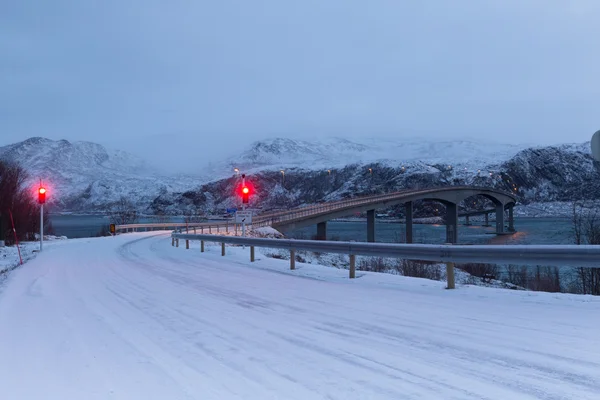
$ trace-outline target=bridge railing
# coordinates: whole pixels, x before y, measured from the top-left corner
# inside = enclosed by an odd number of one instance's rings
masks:
[[[301,250],[325,253],[349,254],[349,278],[355,278],[355,256],[370,256],[429,261],[447,264],[447,288],[455,288],[454,263],[482,263],[557,266],[600,268],[600,245],[437,245],[376,243],[279,239],[249,238],[232,236],[189,234],[173,232],[171,236],[173,246],[179,247],[179,240],[186,240],[186,249],[190,248],[190,241],[201,241],[200,249],[204,252],[204,242],[212,242],[221,243],[221,255],[226,255],[225,244],[250,246],[250,261],[255,261],[254,247],[282,249],[290,251],[290,269],[295,269],[295,252]]]
[[[269,224],[294,220],[302,217],[316,215],[332,211],[335,211],[362,205],[368,205],[376,202],[396,199],[399,195],[411,193],[426,193],[439,191],[439,188],[416,191],[409,189],[392,193],[357,198],[339,201],[301,208],[287,212],[281,212],[274,215],[260,215],[255,218],[257,223],[262,223],[266,218],[269,222]]]

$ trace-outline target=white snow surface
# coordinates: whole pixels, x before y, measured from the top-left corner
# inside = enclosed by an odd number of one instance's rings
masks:
[[[356,280],[348,280],[347,271],[298,263],[296,271],[289,271],[287,262],[258,255],[256,263],[249,263],[248,248],[228,247],[226,257],[221,257],[219,246],[210,246],[201,254],[197,242],[189,249],[172,247],[168,233],[149,232],[100,238],[51,242],[35,259],[12,272],[0,290],[0,399],[304,399],[598,399],[600,384],[600,298],[461,286],[455,291],[444,290],[444,283],[384,274],[360,273]]]

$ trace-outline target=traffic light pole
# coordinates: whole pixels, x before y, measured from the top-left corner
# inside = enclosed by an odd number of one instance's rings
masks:
[[[44,203],[40,204],[40,253],[43,249],[43,245],[44,227]]]
[[[245,237],[245,217],[242,222],[242,236]],[[242,174],[242,187],[245,187],[245,174]],[[243,199],[242,202],[242,211],[245,211],[245,204]]]
[[[242,222],[242,236],[245,237],[245,231],[246,233],[245,224],[245,217]],[[245,204],[242,204],[242,211],[245,211]]]

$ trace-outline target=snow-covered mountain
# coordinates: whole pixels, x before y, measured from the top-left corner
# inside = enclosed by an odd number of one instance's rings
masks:
[[[129,198],[141,211],[177,213],[186,212],[212,212],[236,204],[235,187],[238,183],[233,167],[247,174],[256,187],[255,204],[267,208],[287,207],[372,193],[387,192],[404,188],[467,184],[498,187],[509,190],[517,189],[522,202],[566,201],[600,197],[600,163],[594,162],[591,156],[589,143],[542,147],[529,147],[522,145],[501,145],[471,141],[375,140],[354,141],[336,138],[312,140],[272,139],[255,142],[244,151],[222,162],[202,169],[206,172],[204,176],[167,176],[135,156],[88,142],[53,141],[41,138],[32,138],[21,142],[0,148],[0,158],[18,162],[29,171],[32,186],[41,177],[48,186],[56,210],[91,212],[106,210],[122,196]],[[285,177],[279,172],[285,168]]]
[[[373,153],[373,147],[342,147],[341,152],[347,155],[345,162],[333,146],[327,148],[331,157],[326,159],[323,145],[303,142],[295,147],[296,142],[283,139],[252,145],[262,157],[245,158],[247,168],[242,168],[257,190],[252,204],[268,209],[292,207],[362,195],[388,192],[409,188],[418,188],[454,185],[471,185],[493,187],[513,192],[519,197],[521,203],[547,202],[600,199],[600,164],[591,158],[589,143],[526,148],[519,151],[517,146],[499,146],[481,145],[471,142],[423,143],[410,143],[402,154],[403,146],[393,142],[388,143],[388,149]],[[171,193],[160,195],[151,206],[156,212],[175,212],[182,209],[192,212],[204,212],[234,206],[239,199],[234,195],[238,182],[233,174],[226,178],[205,184],[198,189],[181,194]],[[391,156],[390,152],[405,155],[404,157],[376,159],[379,154]],[[286,168],[285,175],[280,174],[279,168]],[[482,204],[474,204],[475,210]],[[348,156],[353,150],[354,156]],[[308,155],[304,160],[302,154]]]
[[[470,141],[440,141],[395,139],[368,139],[360,141],[341,138],[327,138],[308,141],[282,138],[276,138],[254,142],[247,150],[226,160],[223,165],[218,165],[217,170],[239,168],[250,173],[265,170],[277,170],[289,168],[301,168],[311,170],[341,168],[349,164],[360,164],[375,163],[395,165],[399,163],[412,164],[416,163],[483,166],[502,162],[529,146],[521,145],[482,143]]]
[[[128,197],[136,205],[144,207],[161,193],[181,191],[201,182],[196,178],[176,179],[159,175],[158,171],[134,155],[118,150],[107,149],[99,144],[87,142],[71,142],[64,140],[55,141],[38,137],[34,137],[18,143],[0,147],[0,159],[17,162],[28,171],[30,185],[36,185],[40,178],[49,189],[49,201],[56,209],[79,211],[103,211],[122,196]]]

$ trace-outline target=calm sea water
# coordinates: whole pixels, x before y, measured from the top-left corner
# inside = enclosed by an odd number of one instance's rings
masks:
[[[54,215],[50,214],[50,221],[55,234],[59,236],[65,236],[69,238],[75,238],[92,237],[97,236],[100,231],[104,228],[107,230],[110,223],[108,216],[96,215]],[[155,219],[149,218],[140,218],[138,223],[151,223],[159,222]],[[171,217],[168,222],[183,222],[183,217]]]
[[[458,231],[458,241],[462,244],[573,244],[571,219],[565,218],[515,218],[515,228],[517,232],[512,235],[498,236],[494,234],[495,228],[474,225],[468,226],[460,225]],[[327,239],[349,241],[353,240],[360,241],[366,241],[366,220],[364,221],[342,222],[328,222],[327,229]],[[413,224],[413,243],[421,243],[436,244],[445,242],[446,234],[446,225]],[[376,242],[405,242],[405,224],[400,223],[376,221]],[[310,239],[316,232],[316,226],[301,229],[288,233],[289,237]]]
[[[459,243],[468,244],[573,244],[571,220],[567,218],[515,218],[516,233],[508,236],[495,236],[493,227],[471,226],[459,226]],[[97,215],[51,215],[50,218],[55,234],[75,238],[96,236],[104,227],[108,227],[109,221],[108,217]],[[366,241],[366,220],[350,222],[329,222],[327,228],[328,239],[350,241]],[[433,225],[415,224],[413,237],[414,243],[425,243],[436,244],[445,242],[445,225]],[[405,225],[400,223],[378,221],[376,223],[376,242],[404,242]],[[310,239],[316,232],[316,226],[302,229],[288,233],[289,237]],[[174,217],[169,220],[175,222],[183,221],[182,217]],[[138,222],[157,222],[149,218],[142,219]]]

